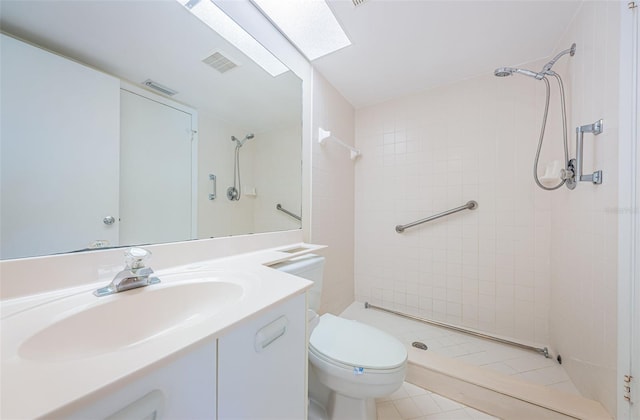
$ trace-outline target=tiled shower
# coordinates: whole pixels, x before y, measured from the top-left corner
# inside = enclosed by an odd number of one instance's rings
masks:
[[[601,186],[581,182],[575,190],[542,191],[533,182],[532,169],[544,103],[544,85],[526,77],[495,78],[492,73],[356,110],[355,144],[364,154],[355,167],[355,299],[414,315],[468,327],[549,348],[563,357],[563,365],[583,395],[601,401],[610,412],[615,412],[617,214],[614,209],[617,198],[617,120],[618,6],[610,2],[585,2],[562,39],[558,40],[556,52],[576,41],[577,53],[554,66],[567,86],[569,154],[575,156],[574,127],[605,119],[605,131],[596,139],[585,139],[585,170],[603,169],[605,180]],[[553,90],[549,120],[541,162],[562,159],[560,110],[557,92]],[[406,223],[461,205],[475,199],[479,207],[397,234],[393,226]],[[525,68],[540,68],[544,61],[523,64]]]

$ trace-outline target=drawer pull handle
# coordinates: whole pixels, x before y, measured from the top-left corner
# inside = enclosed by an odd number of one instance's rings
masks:
[[[257,353],[261,352],[281,337],[285,335],[287,329],[288,323],[287,317],[283,315],[265,326],[258,330],[255,336],[254,348]]]

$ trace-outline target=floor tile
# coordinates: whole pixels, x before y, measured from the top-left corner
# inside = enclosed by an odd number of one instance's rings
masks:
[[[404,398],[406,399],[394,400],[393,402],[397,410],[400,414],[403,419],[411,419],[419,417],[423,414],[422,413],[412,398]]]
[[[581,395],[581,394],[574,384],[570,381],[565,381],[557,383],[553,384],[547,386],[550,388],[556,389],[576,395]]]
[[[436,394],[432,394],[431,396],[441,409],[441,411],[451,411],[459,409],[464,407],[463,405],[456,402],[448,399]]]
[[[376,403],[378,420],[423,420],[427,419],[466,420],[470,419],[485,420],[497,420],[496,418],[433,393],[411,384],[405,382],[401,388],[405,392],[399,392],[393,393],[397,398],[377,399]],[[411,396],[405,396],[409,394],[414,394]]]
[[[549,363],[549,359],[545,359],[540,356],[534,355],[532,356],[521,357],[516,359],[505,360],[504,363],[520,373],[543,368],[551,366],[553,362]]]
[[[356,320],[379,328],[393,335],[408,346],[415,341],[423,342],[428,346],[428,350],[449,357],[455,357],[462,361],[531,382],[548,386],[552,388],[580,395],[578,390],[560,365],[554,359],[547,359],[534,352],[415,321],[372,309],[365,309],[363,303],[355,302],[342,313],[343,317]],[[406,382],[401,388],[388,397],[377,399],[378,415],[379,420],[438,419],[494,419],[491,416],[424,390]]]
[[[410,397],[421,395],[424,395],[428,393],[426,390],[417,386],[407,382],[403,383],[403,387],[407,393]]]
[[[470,418],[464,411],[460,409],[461,413],[455,412],[449,411],[451,412],[446,412],[438,413],[426,416],[421,419],[428,420],[469,420]]]
[[[439,405],[435,401],[428,393],[424,395],[416,396],[412,398],[417,406],[420,410],[422,415],[427,415],[437,413],[442,411]]]
[[[470,417],[471,418],[475,420],[487,420],[496,419],[496,417],[490,415],[474,409],[468,407],[464,409]]]
[[[377,414],[377,420],[405,420],[401,416],[396,407],[392,401],[387,401],[389,402],[384,402],[376,404]]]

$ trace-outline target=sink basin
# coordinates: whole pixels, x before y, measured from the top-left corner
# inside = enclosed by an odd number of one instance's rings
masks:
[[[100,298],[95,298],[90,304],[75,310],[70,314],[32,335],[21,344],[18,351],[19,356],[26,359],[49,361],[59,361],[80,359],[127,348],[210,317],[239,301],[245,292],[242,282],[227,282],[219,273],[212,277],[204,273],[175,274],[173,279],[178,281],[165,282],[165,277],[161,276],[163,283],[131,290]]]

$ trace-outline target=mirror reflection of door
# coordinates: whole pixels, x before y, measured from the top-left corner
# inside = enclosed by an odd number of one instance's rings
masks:
[[[196,230],[194,214],[194,186],[192,181],[196,142],[194,127],[195,111],[188,112],[123,89],[121,94],[120,185],[120,219],[119,228],[121,245],[148,243],[159,243],[192,239],[196,238]]]
[[[0,249],[2,259],[41,255],[119,244],[117,224],[106,224],[102,221],[109,216],[116,218],[118,212],[119,108],[120,80],[7,36],[0,34],[2,57],[0,70],[2,90],[0,121],[1,170]]]

